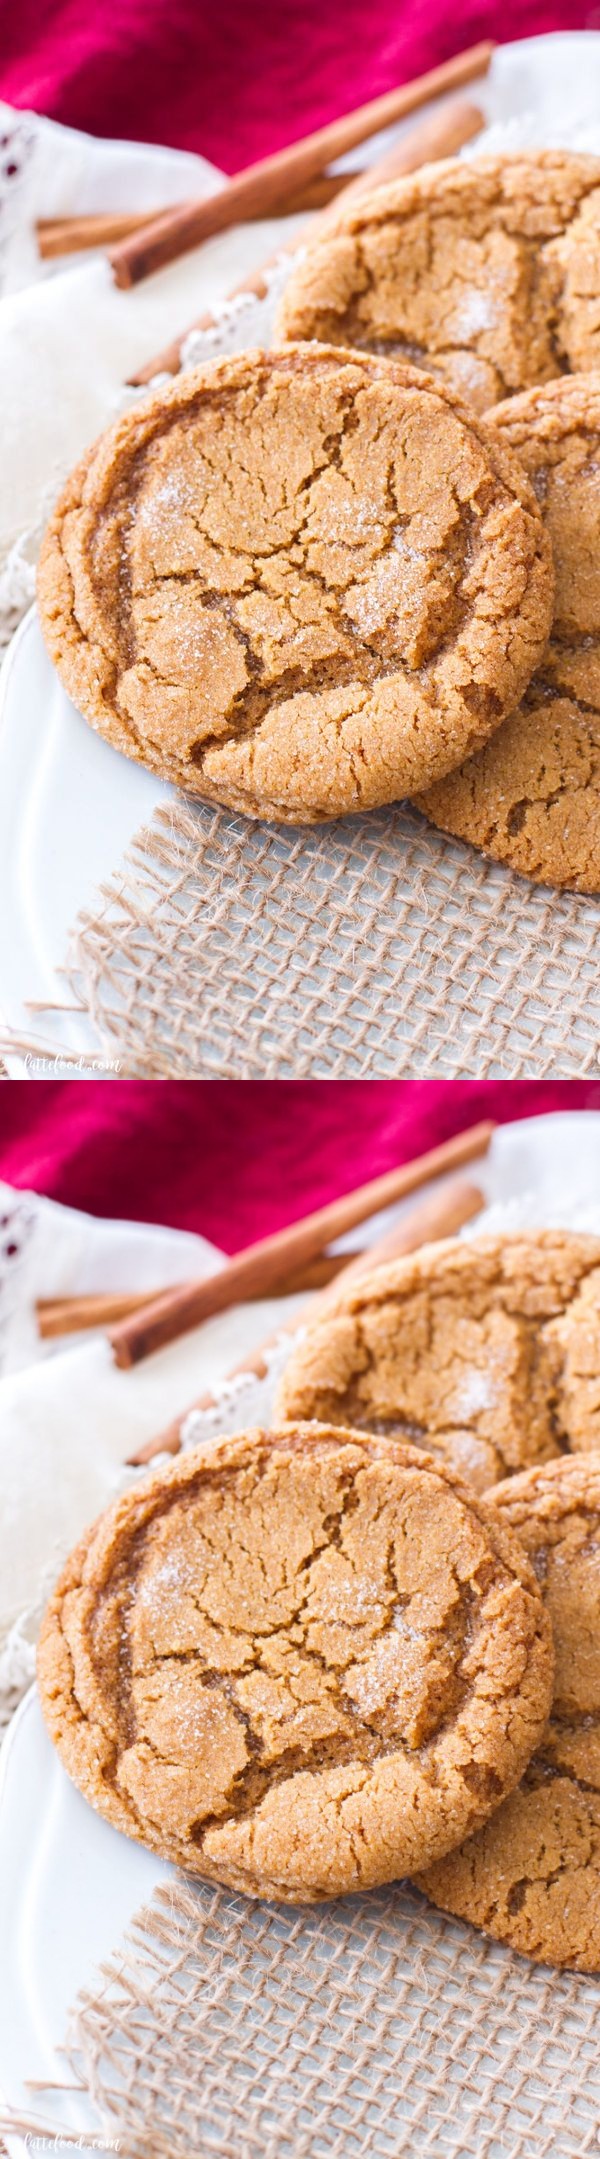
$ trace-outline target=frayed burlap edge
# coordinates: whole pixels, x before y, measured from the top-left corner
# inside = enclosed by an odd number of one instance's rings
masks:
[[[133,2159],[349,2159],[568,2159],[579,2159],[598,2148],[600,2085],[597,2038],[600,1988],[595,1981],[535,1966],[435,1911],[408,1883],[308,1909],[260,1904],[211,1885],[175,1878],[158,1887],[149,1905],[136,1914],[123,1945],[74,2005],[65,2050],[65,2084],[51,2086],[57,2104],[61,2090],[82,2093],[92,2134]]]
[[[66,1004],[36,1009],[81,1020],[81,1048],[107,1076],[261,1078],[585,1076],[598,1068],[600,1041],[599,903],[534,885],[435,832],[414,809],[404,805],[311,828],[270,827],[206,805],[178,801],[164,805],[135,837],[121,867],[74,925],[65,966]],[[51,1058],[51,1044],[4,1039],[0,1046]]]

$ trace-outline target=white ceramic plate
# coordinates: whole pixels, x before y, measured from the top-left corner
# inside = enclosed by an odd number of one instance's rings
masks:
[[[25,1002],[65,997],[57,971],[65,957],[69,929],[78,910],[117,865],[135,831],[173,790],[116,752],[91,730],[65,694],[45,649],[36,611],[32,608],[20,626],[7,652],[0,678],[0,915],[11,934],[2,936],[0,948],[0,1010],[3,1021],[26,1036],[42,1033],[59,1049],[81,1053],[87,1046],[82,1019],[33,1020]]]
[[[7,654],[0,682],[0,919],[11,931],[0,940],[0,1019],[20,1037],[43,1036],[51,1049],[79,1055],[94,1046],[83,1019],[33,1017],[27,1003],[59,1000],[65,993],[57,970],[65,959],[68,932],[78,913],[117,866],[133,835],[170,791],[110,748],[86,726],[64,693],[46,655],[34,612],[23,622]],[[493,131],[489,147],[517,148],[529,142],[569,143],[573,114],[577,147],[600,149],[600,32],[546,35],[499,48],[487,80],[473,89]],[[235,344],[268,342],[270,331],[266,302],[234,321]],[[24,1069],[14,1057],[11,1072]]]
[[[46,1734],[35,1688],[31,1689],[13,1719],[0,1759],[0,2105],[79,2135],[90,2129],[90,2117],[82,2100],[30,2092],[27,2079],[69,2076],[54,2050],[64,2037],[67,2014],[86,1971],[96,1966],[117,1946],[134,1912],[171,1870],[101,1820],[70,1783]],[[20,2137],[9,2138],[10,2155],[26,2151]]]

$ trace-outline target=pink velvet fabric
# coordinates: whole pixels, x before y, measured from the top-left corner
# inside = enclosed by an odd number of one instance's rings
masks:
[[[20,1188],[31,1188],[98,1215],[159,1222],[200,1231],[230,1253],[393,1166],[407,1160],[485,1116],[503,1122],[549,1110],[600,1107],[600,1083],[370,1081],[360,1082],[38,1082],[10,1082],[0,1088],[0,1176]]]
[[[0,0],[0,95],[18,107],[29,107],[93,134],[161,142],[202,152],[228,172],[239,168],[488,36],[504,42],[558,29],[600,28],[600,7],[589,0],[456,0],[451,9],[445,0],[278,0],[166,0],[18,0]]]

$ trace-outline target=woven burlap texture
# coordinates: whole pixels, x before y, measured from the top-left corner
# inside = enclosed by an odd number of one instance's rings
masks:
[[[105,2134],[131,2159],[184,2159],[213,2153],[223,2159],[418,2159],[574,2159],[597,2149],[600,2119],[599,1988],[594,1982],[537,1968],[437,1913],[408,1884],[303,1910],[255,1904],[210,1885],[164,1884],[136,1919],[121,1957],[112,1960],[94,1994],[82,1996],[73,2015],[69,2064],[90,2095]]]
[[[118,1060],[121,1074],[152,1077],[337,1078],[414,1075],[515,1077],[596,1073],[600,1046],[599,906],[593,901],[536,887],[430,828],[417,812],[402,806],[314,828],[272,828],[202,804],[180,803],[163,807],[135,840],[123,867],[73,929],[66,972],[69,988],[101,1054]]]

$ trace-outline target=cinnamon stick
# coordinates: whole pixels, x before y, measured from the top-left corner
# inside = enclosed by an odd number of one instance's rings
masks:
[[[147,1305],[149,1295],[147,1291],[142,1293],[100,1294],[50,1299],[37,1299],[35,1308],[38,1333],[41,1339],[57,1338],[92,1327],[103,1326],[128,1316]]]
[[[417,123],[380,159],[354,176],[341,175],[347,182],[335,202],[294,237],[293,251],[307,244],[313,246],[353,200],[393,179],[454,154],[479,133],[484,125],[484,116],[479,108],[466,100],[456,98],[450,101],[438,112]],[[181,364],[181,350],[188,336],[215,327],[215,315],[210,310],[128,379],[134,387],[143,387],[160,373],[176,374]],[[281,257],[282,245],[280,241],[276,249],[225,296],[227,302],[245,294],[263,298],[268,290],[269,273]]]
[[[465,99],[453,98],[412,127],[395,142],[385,155],[353,176],[347,175],[348,183],[341,196],[325,208],[323,215],[311,227],[311,244],[326,230],[336,225],[341,213],[345,216],[348,208],[368,190],[386,185],[389,181],[411,173],[424,165],[454,155],[486,125],[482,109]]]
[[[355,1255],[343,1269],[337,1280],[285,1324],[285,1332],[292,1336],[304,1326],[314,1324],[354,1279],[397,1257],[407,1254],[425,1244],[450,1236],[480,1212],[485,1203],[480,1189],[461,1178],[456,1178],[418,1204],[374,1244]],[[190,1415],[215,1407],[215,1395],[210,1390],[197,1400],[162,1433],[139,1448],[129,1459],[131,1466],[142,1466],[160,1452],[178,1453],[182,1444],[182,1430]],[[281,1325],[227,1374],[228,1381],[244,1374],[264,1377],[268,1369],[268,1353],[283,1332]]]
[[[490,41],[477,45],[408,84],[391,91],[296,143],[241,171],[215,195],[168,212],[108,252],[116,284],[125,290],[179,257],[209,237],[254,214],[268,216],[284,190],[302,186],[365,139],[400,120],[432,100],[487,73],[494,48]]]
[[[67,254],[102,247],[124,239],[147,227],[150,216],[154,221],[166,214],[163,206],[154,212],[123,213],[107,212],[76,216],[67,216],[37,220],[35,229],[39,255],[42,260],[54,259]],[[283,217],[319,210],[333,202],[349,181],[360,175],[345,173],[322,173],[291,194],[286,192],[271,213]],[[244,222],[257,222],[256,213]]]
[[[200,1324],[205,1319],[251,1296],[269,1292],[284,1272],[315,1258],[323,1249],[375,1213],[396,1202],[429,1181],[488,1152],[494,1125],[486,1120],[422,1156],[379,1177],[239,1253],[219,1273],[195,1284],[176,1287],[109,1331],[115,1362],[122,1370],[132,1366]]]
[[[43,1339],[57,1338],[95,1327],[105,1327],[148,1306],[150,1291],[139,1293],[99,1293],[73,1297],[38,1299],[35,1307],[39,1336]],[[271,1293],[282,1297],[319,1289],[333,1282],[354,1255],[345,1253],[325,1253],[281,1278]],[[166,1293],[157,1287],[154,1298]]]

